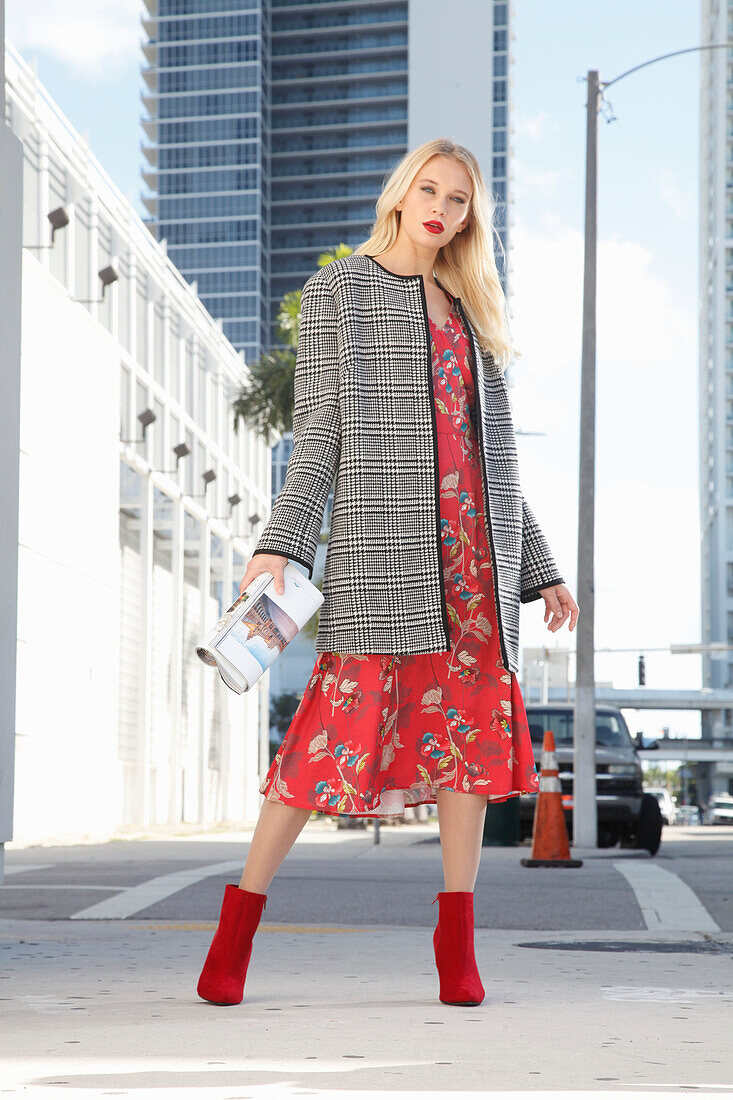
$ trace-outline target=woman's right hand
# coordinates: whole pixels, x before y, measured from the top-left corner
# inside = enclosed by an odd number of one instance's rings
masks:
[[[249,562],[245,573],[239,585],[240,594],[246,589],[257,576],[266,571],[271,572],[274,577],[275,591],[279,594],[284,593],[284,569],[289,559],[284,555],[263,553],[254,555]]]

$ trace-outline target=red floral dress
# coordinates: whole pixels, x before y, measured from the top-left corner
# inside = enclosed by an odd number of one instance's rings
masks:
[[[443,572],[451,643],[450,651],[409,655],[319,652],[299,706],[259,790],[270,800],[327,813],[369,817],[402,815],[406,806],[436,802],[435,791],[443,788],[479,794],[496,803],[539,788],[526,713],[517,679],[501,663],[492,574],[492,559],[486,531],[478,445],[470,413],[475,398],[467,337],[454,311],[441,329],[430,320],[439,466]]]

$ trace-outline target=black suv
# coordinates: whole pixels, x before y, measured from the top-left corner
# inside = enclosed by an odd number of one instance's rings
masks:
[[[662,821],[658,803],[654,797],[642,791],[642,770],[635,746],[621,711],[609,705],[597,705],[596,710],[596,776],[598,847],[611,847],[620,843],[622,847],[645,848],[655,855],[661,841]],[[570,704],[549,703],[526,705],[536,765],[539,773],[544,732],[551,729],[554,735],[565,817],[571,844],[573,833],[573,743],[574,709]],[[521,795],[520,800],[520,828],[522,840],[531,836],[537,795]]]

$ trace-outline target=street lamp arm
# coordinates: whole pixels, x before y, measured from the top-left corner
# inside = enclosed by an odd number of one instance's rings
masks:
[[[691,52],[697,52],[710,49],[725,48],[729,48],[733,46],[731,43],[719,43],[686,48],[670,52],[648,60],[622,73],[615,78],[609,81],[599,81],[600,88],[605,89],[609,87],[630,74],[650,65],[670,57]]]

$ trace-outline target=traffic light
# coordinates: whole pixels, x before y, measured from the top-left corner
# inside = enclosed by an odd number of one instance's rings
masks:
[[[645,686],[645,659],[643,655],[640,655],[638,661],[638,682],[639,686]]]

